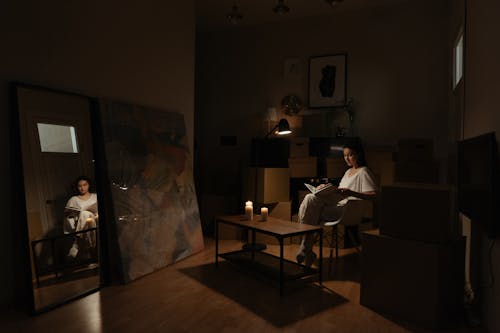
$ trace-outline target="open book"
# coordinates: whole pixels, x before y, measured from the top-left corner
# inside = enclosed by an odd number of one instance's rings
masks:
[[[328,184],[324,184],[324,186],[318,189],[318,188],[310,184],[304,183],[304,184],[308,190],[312,193],[316,195],[322,195],[334,192],[336,191],[337,187],[329,183]]]
[[[89,211],[95,214],[98,212],[97,203],[95,203],[91,205],[83,208],[84,211]],[[65,209],[71,211],[78,212],[78,213],[82,211],[82,209],[77,207],[70,206],[66,206]]]

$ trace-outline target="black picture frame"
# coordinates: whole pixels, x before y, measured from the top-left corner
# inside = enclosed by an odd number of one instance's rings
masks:
[[[308,93],[308,106],[313,109],[318,108],[329,108],[344,107],[347,102],[347,53],[336,54],[310,57],[309,62]]]

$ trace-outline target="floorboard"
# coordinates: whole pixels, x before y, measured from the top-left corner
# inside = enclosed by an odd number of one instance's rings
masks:
[[[251,275],[235,269],[222,259],[217,269],[214,264],[214,241],[207,238],[204,250],[181,261],[126,285],[111,286],[43,314],[31,317],[13,310],[2,314],[0,318],[0,332],[84,332],[88,333],[109,332],[237,332],[241,333],[250,332],[266,333],[271,332],[329,332],[380,332],[389,333],[412,332],[424,333],[430,331],[404,322],[392,320],[359,304],[360,257],[354,250],[342,250],[338,259],[334,260],[331,271],[328,273],[328,258],[324,259],[324,288],[311,284],[291,291],[280,299],[278,289]],[[482,332],[477,329],[468,328],[459,320],[454,327],[439,332]],[[231,251],[241,247],[241,242],[224,240],[220,247],[220,251]],[[297,244],[285,245],[285,256],[292,261],[297,248]],[[278,254],[278,245],[269,245],[267,251]]]

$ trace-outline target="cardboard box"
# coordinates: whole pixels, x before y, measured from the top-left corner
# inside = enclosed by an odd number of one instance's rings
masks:
[[[212,233],[214,230],[215,216],[220,215],[228,215],[241,213],[237,207],[238,201],[235,197],[220,195],[203,195],[200,200],[200,216],[203,228],[207,232]],[[222,223],[219,226],[219,239],[230,239],[241,240],[243,237],[242,229]]]
[[[269,216],[277,218],[288,221],[291,221],[291,201],[288,201],[284,202],[279,202],[275,204],[268,206],[269,208]]]
[[[243,186],[242,191],[243,195],[242,200],[249,200],[264,204],[288,201],[290,200],[289,168],[247,168],[244,173]],[[257,190],[257,195],[255,195],[255,190]]]
[[[291,201],[287,201],[285,202],[279,202],[274,204],[268,205],[263,205],[269,208],[269,216],[287,221],[290,221],[290,223],[294,223],[291,220]],[[261,243],[268,244],[279,245],[279,241],[275,237],[260,233],[256,233],[256,242]],[[292,243],[292,236],[283,240],[285,245]]]
[[[389,162],[394,162],[393,160],[393,156],[394,152],[392,149],[388,148],[373,148],[365,151],[365,158],[370,168],[374,168],[375,166]]]
[[[395,182],[405,182],[428,183],[435,184],[439,183],[439,163],[433,159],[428,161],[412,162],[397,162],[395,165]]]
[[[458,229],[458,220],[455,212],[454,203],[454,198],[455,194],[449,186],[442,185],[422,184],[395,184],[382,187],[380,200],[378,208],[378,221],[380,233],[398,238],[439,243],[445,243],[457,239],[459,234]]]
[[[371,170],[376,177],[379,185],[387,185],[395,183],[395,163],[393,160],[393,156],[394,152],[389,149],[381,150],[370,150],[365,152],[365,155],[369,169]]]
[[[434,244],[416,241],[412,241],[380,235],[375,232],[364,232],[362,236],[363,246],[360,297],[360,304],[368,307],[380,313],[389,315],[434,329],[443,328],[455,322],[458,317],[463,311],[463,301],[465,241],[464,237],[446,244]]]
[[[305,137],[295,137],[290,140],[290,157],[308,157],[309,155],[309,138]]]
[[[395,181],[395,163],[391,161],[381,164],[379,167],[374,173],[378,178],[378,182],[379,186],[393,184]]]
[[[433,159],[433,139],[404,139],[398,141],[398,150],[397,157],[399,162],[416,162],[429,161]]]
[[[316,177],[317,173],[317,157],[295,157],[293,158],[289,158],[288,163],[289,161],[289,177],[295,178],[310,177]]]
[[[330,157],[326,158],[326,174],[328,178],[341,178],[343,177],[345,172],[348,168],[348,167],[343,157]]]

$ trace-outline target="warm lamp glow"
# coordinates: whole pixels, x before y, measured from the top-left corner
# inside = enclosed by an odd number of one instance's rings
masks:
[[[287,120],[283,118],[282,117],[279,122],[266,136],[266,138],[272,133],[274,132],[279,135],[286,135],[291,133],[290,126]]]

